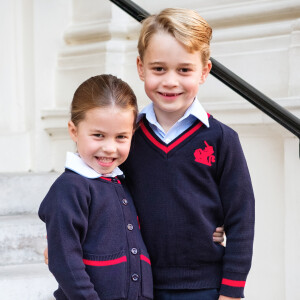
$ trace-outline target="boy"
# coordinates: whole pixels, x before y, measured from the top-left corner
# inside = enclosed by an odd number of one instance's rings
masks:
[[[211,27],[196,12],[185,9],[165,9],[157,15],[151,16],[144,20],[138,43],[139,56],[137,60],[137,67],[140,79],[144,81],[145,90],[152,103],[142,110],[139,128],[135,134],[129,158],[122,167],[126,175],[140,219],[142,234],[150,255],[152,264],[156,300],[192,300],[240,299],[243,295],[245,281],[251,265],[254,230],[254,197],[249,173],[237,134],[231,129],[207,114],[196,98],[199,86],[204,83],[211,69],[210,54]],[[227,240],[226,249],[219,244],[212,242],[210,238],[216,226],[220,226],[224,223]]]

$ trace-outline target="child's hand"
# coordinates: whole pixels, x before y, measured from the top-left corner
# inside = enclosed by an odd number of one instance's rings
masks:
[[[215,232],[213,234],[213,241],[221,244],[224,246],[224,238],[225,234],[224,232],[224,228],[223,226],[221,227],[217,227]]]
[[[241,298],[234,298],[221,295],[219,296],[219,300],[241,300]]]
[[[46,247],[44,251],[44,258],[45,264],[49,265],[48,264],[48,248]]]

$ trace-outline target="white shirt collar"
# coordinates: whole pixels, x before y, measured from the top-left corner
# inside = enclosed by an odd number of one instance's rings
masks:
[[[182,118],[180,118],[177,122],[177,123],[185,119],[191,115],[195,117],[208,127],[209,127],[209,123],[208,116],[205,110],[196,97],[195,99],[188,109],[186,111]],[[161,127],[158,122],[156,118],[153,106],[153,103],[151,103],[144,108],[143,108],[138,117],[137,121],[140,121],[143,117],[145,115],[148,121],[152,124],[156,125],[157,127]]]
[[[100,174],[86,164],[81,158],[78,153],[75,153],[67,152],[65,166],[65,168],[69,169],[87,178],[89,178],[93,179],[101,177],[101,176],[106,177],[114,177],[119,175],[123,175],[123,173],[118,167],[113,170],[110,174]]]

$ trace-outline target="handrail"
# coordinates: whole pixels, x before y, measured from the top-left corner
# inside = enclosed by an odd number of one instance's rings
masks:
[[[300,139],[300,119],[252,86],[213,58],[210,58],[212,65],[211,74],[237,93],[273,119],[295,135]],[[131,0],[109,0],[111,1],[135,19],[140,22],[150,15],[150,14]]]

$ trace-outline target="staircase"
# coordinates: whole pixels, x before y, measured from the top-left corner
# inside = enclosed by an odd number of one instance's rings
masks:
[[[57,284],[44,262],[43,252],[46,245],[46,232],[44,223],[38,217],[37,213],[40,203],[51,185],[58,175],[57,173],[51,173],[37,174],[28,173],[24,174],[1,174],[0,178],[0,281],[1,299],[10,300],[46,300],[55,299],[52,295],[57,286]]]

